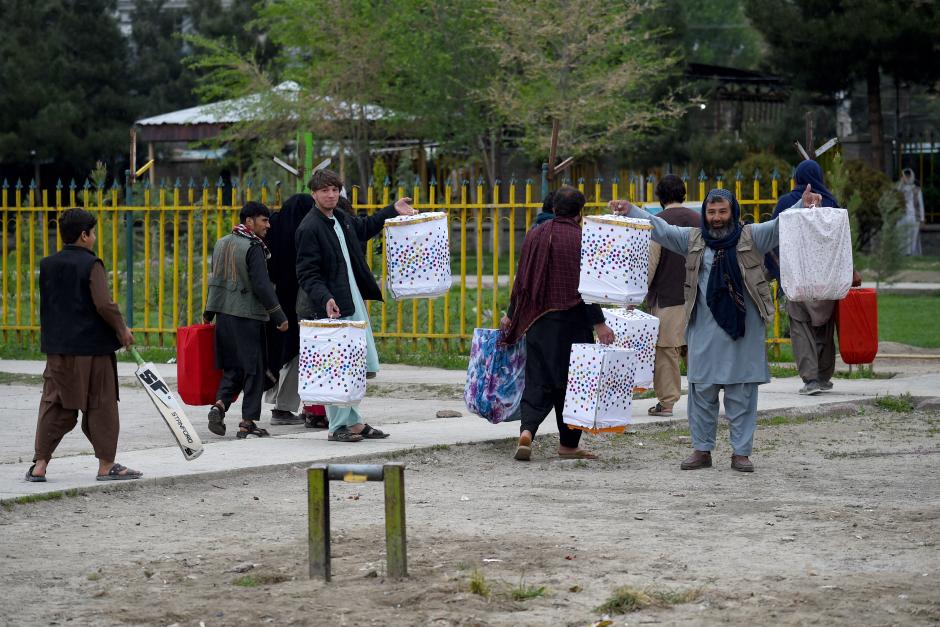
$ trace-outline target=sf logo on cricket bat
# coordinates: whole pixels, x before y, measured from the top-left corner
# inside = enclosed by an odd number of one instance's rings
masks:
[[[140,379],[146,384],[149,385],[152,390],[166,394],[169,394],[169,390],[160,378],[156,374],[149,370],[146,370],[139,374]]]

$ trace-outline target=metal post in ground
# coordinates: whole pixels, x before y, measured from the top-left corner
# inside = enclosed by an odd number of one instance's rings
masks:
[[[329,485],[327,465],[315,465],[308,469],[308,549],[309,577],[322,577],[326,582],[331,580],[330,557]]]
[[[125,173],[125,204],[127,208],[125,215],[126,253],[126,323],[129,328],[134,326],[134,283],[133,279],[134,261],[134,214],[131,208],[133,204],[133,191],[131,175],[131,170],[127,169]]]
[[[384,465],[383,477],[385,492],[386,542],[387,564],[387,572],[389,577],[400,578],[407,576],[406,535],[404,477],[404,465],[399,463]]]

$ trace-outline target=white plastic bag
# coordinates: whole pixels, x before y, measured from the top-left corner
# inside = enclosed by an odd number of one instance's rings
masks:
[[[300,339],[298,385],[300,398],[303,402],[315,404],[349,406],[358,404],[366,394],[366,337],[365,322],[348,320],[319,319],[314,321],[304,320],[299,321]]]
[[[565,424],[588,431],[622,431],[632,420],[632,400],[636,362],[633,351],[616,347],[593,344],[573,344],[569,365],[569,371],[563,415]]]
[[[603,309],[606,323],[615,334],[615,340],[613,346],[629,349],[634,351],[637,364],[634,380],[634,388],[639,389],[653,388],[653,382],[656,351],[656,345],[660,323],[659,319],[640,310],[614,309]]]
[[[851,285],[853,268],[851,236],[848,213],[844,208],[814,208],[804,209],[788,209],[779,215],[779,238],[781,286],[789,299],[798,302],[825,300],[839,300],[845,297]]]
[[[647,279],[651,233],[652,226],[649,220],[610,215],[585,216],[582,231],[580,276],[578,289],[586,303],[606,303],[620,305],[634,305],[643,302],[647,292]]]
[[[452,286],[447,214],[442,212],[431,212],[409,216],[401,216],[386,220],[384,227],[388,291],[394,299],[417,298],[433,298],[446,293]]]

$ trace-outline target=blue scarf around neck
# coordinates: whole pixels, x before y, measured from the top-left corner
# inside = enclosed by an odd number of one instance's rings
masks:
[[[702,233],[705,244],[715,252],[707,284],[706,303],[718,325],[734,340],[744,336],[746,315],[745,290],[744,282],[737,259],[736,247],[743,228],[740,222],[740,207],[735,197],[730,191],[722,189],[713,189],[706,196],[701,208]],[[712,237],[706,216],[707,199],[717,197],[727,199],[731,206],[730,232],[722,238]]]

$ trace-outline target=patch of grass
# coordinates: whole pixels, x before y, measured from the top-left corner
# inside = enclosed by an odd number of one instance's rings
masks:
[[[450,445],[446,444],[437,444],[432,446],[427,449],[427,450],[432,451],[446,451],[451,449]]]
[[[86,494],[77,488],[67,489],[67,490],[21,496],[3,501],[3,506],[8,510],[12,509],[15,505],[23,505],[47,501],[57,500],[66,497],[72,497]]]
[[[799,373],[798,369],[794,366],[776,364],[772,364],[769,368],[772,377],[777,378],[787,378],[797,376]]]
[[[613,594],[603,603],[594,609],[595,612],[606,614],[624,614],[639,610],[648,607],[653,604],[654,599],[644,591],[633,588],[629,586],[621,586],[613,591]]]
[[[97,572],[94,572],[87,575],[86,579],[89,581],[97,581],[101,579],[101,574]]]
[[[624,614],[644,609],[650,607],[665,607],[692,602],[701,597],[700,589],[678,590],[641,590],[628,586],[622,586],[614,590],[610,598],[595,609],[595,612],[606,614]]]
[[[470,592],[485,598],[489,598],[491,595],[492,589],[490,584],[483,573],[479,568],[475,568],[470,574],[469,579],[469,588]]]
[[[524,576],[522,576],[518,585],[514,587],[510,590],[510,597],[516,601],[523,601],[544,596],[547,591],[545,586],[531,586],[526,584]]]
[[[237,578],[233,580],[233,584],[237,586],[250,588],[254,587],[258,587],[261,582],[252,575],[244,575],[244,576]]]
[[[940,310],[940,295],[921,296],[891,294],[878,294],[878,332],[879,340],[896,342],[918,347],[931,348],[940,348],[940,335],[936,331],[935,322],[936,312]]]
[[[802,424],[808,421],[807,416],[785,416],[779,415],[768,418],[760,419],[758,424],[769,426],[780,426]]]
[[[857,380],[862,379],[890,379],[895,377],[897,373],[891,372],[875,372],[872,366],[859,365],[853,368],[851,372],[847,371],[838,371],[833,374],[834,378]]]
[[[908,412],[913,411],[914,407],[913,399],[908,392],[899,396],[888,395],[886,396],[880,396],[875,399],[875,404],[880,408],[896,412]]]
[[[649,595],[663,605],[676,605],[694,602],[701,597],[701,590],[696,588],[685,590],[663,590],[651,591]]]

